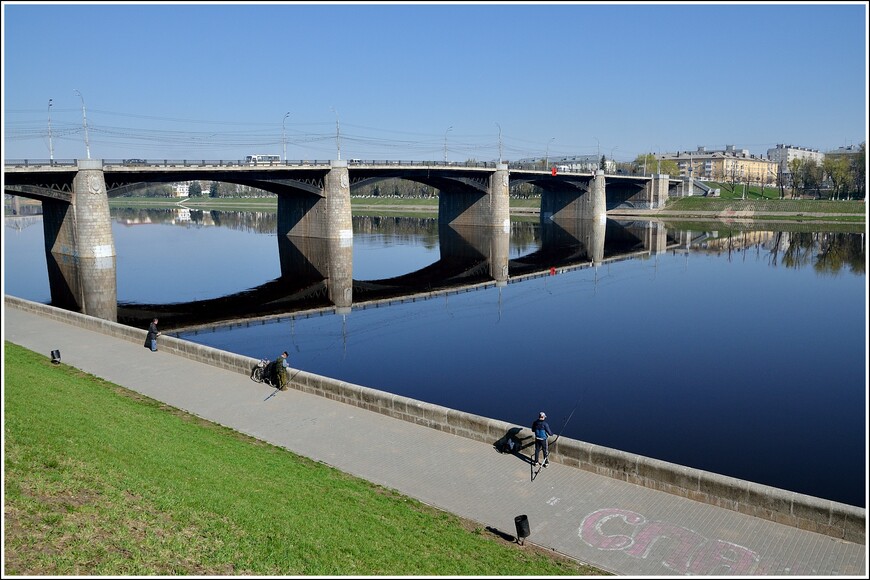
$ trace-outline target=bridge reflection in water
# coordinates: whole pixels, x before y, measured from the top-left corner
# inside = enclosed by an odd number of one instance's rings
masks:
[[[371,304],[507,284],[565,269],[581,268],[627,258],[659,253],[680,245],[659,222],[620,223],[610,220],[554,220],[546,217],[540,222],[541,246],[536,252],[510,259],[510,231],[502,228],[438,225],[439,260],[421,269],[385,279],[359,280],[353,278],[353,246],[350,240],[286,236],[277,236],[280,277],[255,287],[233,294],[210,299],[160,304],[117,302],[116,257],[84,258],[62,254],[46,253],[52,305],[143,329],[153,317],[158,317],[165,331],[191,330],[198,327],[326,309],[341,313]]]

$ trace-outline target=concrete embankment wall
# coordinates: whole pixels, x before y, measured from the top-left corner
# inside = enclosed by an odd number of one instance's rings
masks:
[[[632,483],[729,509],[756,517],[859,543],[866,542],[865,509],[691,468],[563,437],[550,448],[552,461]],[[491,444],[511,433],[525,446],[533,444],[533,434],[527,428],[298,370],[292,370],[292,386],[300,390],[441,431]],[[6,295],[5,306],[23,309],[121,339],[144,345],[146,331]],[[164,335],[159,338],[161,350],[248,376],[258,360]]]

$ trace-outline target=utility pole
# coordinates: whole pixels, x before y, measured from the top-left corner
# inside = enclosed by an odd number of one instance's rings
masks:
[[[48,133],[50,156],[50,161],[53,162],[53,148],[51,126],[51,115],[52,99],[49,99],[48,104]]]
[[[282,134],[283,154],[283,158],[285,165],[287,160],[286,157],[286,141],[285,124],[286,118],[291,114],[288,111],[284,116],[282,120]]]
[[[447,133],[452,130],[453,126],[451,126],[445,131],[444,140],[444,161],[446,165],[448,158],[447,137]]]
[[[336,133],[337,155],[337,159],[339,160],[341,159],[340,152],[340,126],[338,114],[334,107],[331,107],[331,110],[335,113],[336,117]]]
[[[85,105],[82,94],[76,89],[74,89],[74,93],[80,97],[82,105],[83,123],[85,143],[86,147],[87,159],[91,158],[90,154],[89,145],[88,130],[86,118],[86,112]]]
[[[554,137],[549,140],[547,145],[545,159],[545,164],[544,169],[546,170],[549,166],[549,146],[551,142],[556,138]]]

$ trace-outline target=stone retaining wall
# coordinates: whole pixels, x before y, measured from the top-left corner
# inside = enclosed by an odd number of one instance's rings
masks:
[[[866,542],[865,509],[704,471],[567,438],[559,438],[558,442],[549,448],[552,461],[628,482],[725,508],[756,517],[862,544]],[[527,428],[302,371],[292,370],[292,386],[299,390],[441,431],[493,445],[511,433],[525,447],[533,444],[533,433]],[[144,345],[146,331],[6,295],[5,304],[105,334]],[[161,350],[248,376],[258,360],[163,335],[159,338]]]

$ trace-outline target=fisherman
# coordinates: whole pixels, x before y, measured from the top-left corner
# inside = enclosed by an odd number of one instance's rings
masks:
[[[275,361],[272,366],[272,370],[274,374],[273,379],[273,384],[281,390],[287,390],[288,386],[288,373],[289,363],[287,359],[289,355],[287,351],[283,351]]]
[[[535,437],[534,467],[539,466],[539,456],[541,451],[543,451],[543,467],[547,467],[548,463],[548,437],[554,435],[546,419],[546,414],[542,411],[533,423],[531,427]]]

